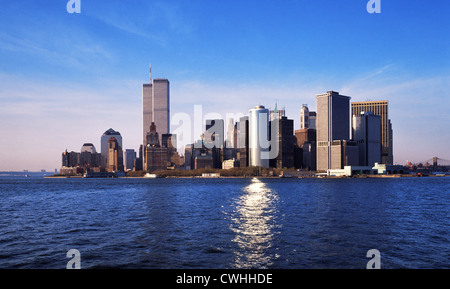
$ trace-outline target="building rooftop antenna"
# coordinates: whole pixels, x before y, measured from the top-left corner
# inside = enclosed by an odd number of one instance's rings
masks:
[[[151,65],[152,66],[150,62],[149,72],[150,74],[150,85],[152,82],[152,74],[151,67],[152,69]]]

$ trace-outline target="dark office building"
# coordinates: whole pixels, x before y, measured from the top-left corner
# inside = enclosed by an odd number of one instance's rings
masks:
[[[300,166],[297,160],[296,162],[296,168],[301,168],[311,170],[316,170],[316,141],[317,133],[316,129],[308,128],[304,128],[306,129],[295,130],[295,135],[297,143],[298,148],[302,149],[301,154],[302,156]],[[311,112],[308,113],[311,115]],[[299,158],[296,159],[299,160]]]
[[[272,158],[269,162],[271,167],[282,168],[290,168],[294,167],[294,161],[296,140],[294,134],[294,125],[293,120],[286,118],[288,117],[282,117],[273,119],[270,123],[270,129],[278,129],[278,133],[274,134],[276,135],[275,139],[270,139],[271,147],[271,153],[278,149],[278,153],[276,158]],[[270,135],[272,136],[272,132]]]
[[[88,168],[93,167],[100,167],[101,165],[101,154],[97,153],[95,148],[93,144],[91,143],[86,143],[82,145],[81,151],[79,157],[79,165],[82,167]]]
[[[206,120],[206,130],[203,137],[203,147],[212,155],[214,168],[222,168],[224,141],[225,141],[224,132],[224,121],[221,119],[215,119],[213,120]]]
[[[246,116],[245,117],[241,117],[239,122],[238,125],[238,158],[240,162],[240,167],[248,167],[249,165],[249,118],[250,117]]]
[[[79,161],[80,153],[72,152],[68,152],[66,149],[65,152],[62,153],[62,167],[70,168],[71,167],[76,167],[79,165]]]

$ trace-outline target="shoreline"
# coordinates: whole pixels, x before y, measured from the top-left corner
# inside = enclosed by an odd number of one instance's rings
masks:
[[[121,176],[114,179],[165,179],[163,178],[172,179],[225,179],[223,178],[232,179],[247,179],[252,178],[275,179],[354,179],[377,178],[409,178],[446,177],[450,176],[450,175],[427,175],[421,176],[405,174],[395,174],[391,175],[367,175],[345,176],[328,176],[324,175],[314,176],[255,176],[216,176],[212,177],[204,176],[168,176],[152,178],[147,177],[143,176]],[[46,176],[43,178],[50,179],[68,179],[72,178],[77,179],[83,179],[86,177],[80,176]],[[92,179],[98,179],[97,177]]]

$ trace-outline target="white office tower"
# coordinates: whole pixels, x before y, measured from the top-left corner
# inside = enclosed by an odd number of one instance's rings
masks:
[[[249,110],[249,166],[269,167],[269,110],[263,106],[259,105]]]

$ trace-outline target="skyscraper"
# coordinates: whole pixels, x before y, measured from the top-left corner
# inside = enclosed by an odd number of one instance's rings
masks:
[[[303,105],[300,112],[300,129],[308,129],[309,127],[309,110],[306,104],[303,104]]]
[[[240,167],[248,167],[249,165],[249,116],[245,116],[240,118],[240,120],[238,124],[238,143],[239,153],[238,151],[239,156],[238,158],[240,162]]]
[[[120,156],[119,149],[119,145],[116,138],[112,136],[108,139],[107,144],[107,159],[106,168],[108,172],[115,172],[122,169],[119,166],[119,154]]]
[[[204,134],[203,141],[203,145],[209,152],[210,150],[213,160],[213,168],[221,168],[223,159],[223,151],[225,138],[224,131],[224,119],[206,119],[206,130]]]
[[[361,112],[361,115],[352,115],[352,140],[355,141],[359,148],[359,166],[373,166],[377,163],[380,163],[381,157],[381,117],[373,114],[372,112]]]
[[[101,138],[101,165],[103,168],[107,168],[107,162],[108,150],[107,143],[111,137],[115,138],[118,144],[118,166],[123,168],[123,157],[122,142],[122,138],[121,133],[111,128],[104,132],[104,133]]]
[[[146,84],[143,84],[143,143],[145,148],[146,144],[146,138],[147,134],[150,130],[151,123],[154,122],[158,130],[160,144],[162,141],[161,137],[164,134],[170,133],[170,82],[166,79],[154,79],[152,83],[151,71],[150,70],[150,83]]]
[[[315,117],[316,116],[315,112],[310,112],[306,104],[303,104],[303,105],[300,112],[300,130],[295,130],[295,135],[297,139],[297,143],[300,147],[306,142],[315,142],[316,140]],[[313,122],[314,127],[312,129],[311,124],[311,120],[314,120],[314,124]]]
[[[384,164],[393,165],[393,146],[392,142],[393,136],[391,120],[389,118],[388,103],[387,99],[382,101],[375,101],[353,102],[351,104],[351,114],[357,116],[361,114],[361,112],[370,112],[381,117],[381,162]]]
[[[269,167],[269,110],[263,106],[259,105],[249,110],[249,166]]]
[[[125,170],[132,170],[135,168],[136,152],[134,149],[126,149],[124,154],[124,158],[125,162],[124,161],[125,166]]]
[[[354,155],[358,153],[357,148],[354,144],[348,141],[350,136],[350,97],[341,95],[337,92],[329,91],[324,94],[316,95],[317,105],[317,120],[316,124],[317,132],[317,171],[326,171],[329,169],[341,169],[345,165],[358,165],[358,160]]]
[[[270,121],[271,129],[278,129],[277,133],[270,137],[274,137],[274,139],[271,139],[272,148],[278,148],[278,153],[276,158],[270,159],[269,164],[270,162],[272,167],[280,168],[280,169],[285,167],[289,168],[294,167],[294,159],[295,145],[297,141],[294,135],[294,121],[283,116]]]
[[[303,168],[306,168],[310,170],[316,170],[316,159],[317,161],[316,152],[316,112],[310,111],[307,105],[304,103],[300,111],[300,129],[295,131],[295,135],[297,142],[298,148],[302,150],[301,164],[299,165]],[[298,162],[296,162],[296,166],[299,166]]]
[[[82,147],[80,153],[79,162],[82,167],[96,167],[100,166],[101,156],[101,155],[96,152],[95,146],[91,143],[84,143]]]

